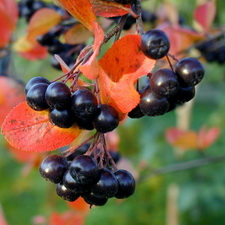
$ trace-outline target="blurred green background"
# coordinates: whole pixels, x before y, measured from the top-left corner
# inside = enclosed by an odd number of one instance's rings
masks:
[[[121,202],[111,198],[105,206],[92,208],[86,219],[85,225],[96,225],[101,224],[118,225],[219,225],[225,224],[225,161],[193,169],[149,177],[137,182],[136,192],[133,196]],[[186,161],[208,157],[223,155],[225,148],[225,102],[224,98],[225,92],[225,64],[210,63],[204,62],[206,70],[206,76],[199,86],[192,111],[192,117],[190,123],[190,128],[197,131],[203,126],[215,126],[221,128],[221,134],[218,140],[204,152],[194,151],[189,151],[179,154],[165,141],[165,130],[176,125],[177,118],[175,112],[171,112],[163,116],[152,118],[143,118],[136,120],[128,119],[119,127],[120,140],[119,151],[123,157],[128,158],[137,171],[143,163],[148,165],[145,173],[150,174],[152,168],[159,168]],[[0,203],[7,221],[11,225],[27,225],[34,224],[31,219],[39,214],[48,217],[53,212],[64,212],[69,209],[65,202],[55,195],[55,185],[50,184],[40,177],[37,167],[33,169],[25,176],[21,175],[25,165],[17,162],[6,148],[4,137],[0,136]],[[30,63],[16,54],[12,53],[11,69],[12,77],[18,78],[26,82],[33,76],[43,76],[52,79],[61,74],[50,67],[48,59]],[[184,18],[187,26],[191,26],[193,22],[193,11],[196,6],[196,0],[185,1],[171,0],[178,7],[180,15]],[[217,0],[218,9],[214,27],[222,27],[225,23],[225,5],[223,0]],[[147,0],[142,3],[146,9],[153,10],[164,1]]]

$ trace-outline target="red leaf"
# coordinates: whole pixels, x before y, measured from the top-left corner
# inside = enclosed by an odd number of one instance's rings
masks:
[[[166,134],[164,135],[166,135],[166,139],[168,143],[172,145],[184,132],[184,131],[178,128],[174,127],[172,128],[170,128],[166,130]]]
[[[121,16],[131,12],[131,5],[124,5],[114,2],[107,1],[103,0],[91,0],[92,6],[93,4],[93,9],[94,13],[98,16],[106,17],[110,17]]]
[[[145,75],[150,72],[153,68],[155,64],[155,60],[146,57],[140,49],[139,46],[140,46],[141,36],[137,35],[127,35],[122,38],[116,42],[114,44],[99,61],[100,68],[99,73],[98,82],[100,87],[100,93],[103,104],[104,103],[110,104],[116,108],[118,112],[122,113],[126,113],[133,109],[140,101],[140,97],[134,86],[137,79]]]
[[[221,131],[220,130],[218,127],[211,128],[207,130],[207,129],[203,127],[203,128],[200,129],[198,133],[198,141],[199,149],[205,149],[212,145],[216,140],[219,136]]]
[[[47,8],[45,8],[38,10],[31,18],[28,28],[28,40],[32,42],[36,42],[36,37],[40,35],[42,35],[48,32],[49,30],[60,22],[62,18],[60,14],[55,11],[55,10]]]
[[[28,103],[24,102],[19,105],[12,110],[8,115],[4,121],[2,127],[2,132],[5,137],[10,144],[14,147],[22,150],[34,152],[40,152],[54,150],[69,144],[81,133],[81,130],[76,127],[65,129],[54,126],[49,122],[48,115],[48,110],[39,112],[33,110],[26,104]]]
[[[0,121],[0,126],[1,126],[3,121],[12,108],[14,107],[25,100],[24,87],[22,84],[15,80],[11,78],[7,77],[0,77]]]
[[[163,24],[158,27],[158,28],[164,31],[167,35],[170,41],[170,51],[169,49],[170,54],[176,55],[191,46],[193,43],[204,39],[204,36],[188,29],[177,26],[172,25],[168,24]]]
[[[195,20],[201,25],[204,30],[208,32],[216,15],[216,2],[215,0],[211,0],[197,7],[194,13]]]
[[[16,2],[13,0],[0,0],[0,41],[0,48],[2,48],[6,45],[7,45],[10,40],[12,32],[15,28],[17,22],[18,16],[18,10]]]

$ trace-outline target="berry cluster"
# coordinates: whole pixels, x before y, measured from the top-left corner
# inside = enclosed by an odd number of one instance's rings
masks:
[[[177,106],[189,101],[194,97],[195,93],[195,86],[203,79],[204,75],[204,69],[202,65],[198,60],[194,58],[188,57],[189,58],[184,58],[177,62],[174,69],[160,69],[153,74],[149,74],[149,84],[144,90],[140,91],[141,98],[140,102],[133,110],[129,112],[128,116],[131,118],[139,118],[145,115],[148,116],[157,116],[162,115],[172,110]],[[163,31],[154,29],[147,32],[142,36],[141,49],[147,57],[155,59],[159,59],[167,55],[168,51],[169,51],[170,43],[167,37]]]
[[[207,40],[197,45],[196,48],[200,51],[202,55],[206,60],[208,62],[217,62],[221,64],[225,63],[225,38],[224,34],[221,35],[215,38]]]
[[[131,174],[127,171],[122,169],[114,171],[109,167],[104,166],[102,167],[98,165],[98,163],[93,156],[87,155],[83,155],[83,152],[86,152],[87,148],[83,147],[81,151],[78,150],[73,154],[77,153],[74,158],[70,154],[70,159],[57,155],[53,155],[49,156],[43,160],[39,168],[39,171],[42,177],[56,184],[56,194],[65,200],[70,201],[74,201],[80,197],[82,197],[86,203],[92,205],[100,206],[105,205],[109,198],[115,197],[119,199],[123,199],[129,197],[134,193],[135,189],[135,180]]]
[[[25,85],[26,100],[29,106],[36,111],[49,110],[49,119],[52,124],[62,128],[68,128],[72,126],[76,123],[81,129],[91,130],[95,128],[99,133],[105,133],[114,130],[118,126],[119,122],[119,117],[118,113],[112,106],[105,104],[98,104],[98,101],[95,95],[90,89],[86,88],[77,89],[72,95],[70,89],[65,83],[58,81],[50,83],[47,79],[41,77],[34,77]]]

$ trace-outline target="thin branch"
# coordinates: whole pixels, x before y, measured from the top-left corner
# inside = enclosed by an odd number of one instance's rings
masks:
[[[169,173],[182,171],[199,167],[208,165],[214,163],[222,162],[225,161],[225,154],[223,155],[214,157],[210,157],[197,160],[188,161],[188,162],[179,163],[171,165],[154,170],[149,173],[142,176],[140,176],[139,180],[137,181],[142,182],[145,180],[157,175],[160,175]]]

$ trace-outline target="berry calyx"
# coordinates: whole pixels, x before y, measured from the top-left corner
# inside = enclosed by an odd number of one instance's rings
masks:
[[[52,155],[47,157],[42,161],[42,162],[39,168],[39,171],[42,177],[54,183],[60,183],[68,166],[67,160],[63,157],[58,155]]]
[[[102,104],[98,106],[98,111],[96,116],[93,121],[93,125],[96,130],[101,133],[104,133],[109,132],[113,130],[118,126],[119,122],[119,117],[118,112],[111,106],[106,104]]]
[[[140,47],[144,54],[148,57],[155,59],[159,59],[165,56],[168,52],[170,47],[170,43],[168,38],[166,34],[162,31],[158,29],[154,29],[147,31],[143,36],[142,34],[142,38]]]
[[[196,85],[203,79],[204,75],[204,69],[202,65],[198,60],[194,58],[188,57],[189,58],[184,58],[179,61],[176,65],[175,69],[175,73],[176,73],[181,86],[185,87],[190,86],[194,86]]]

